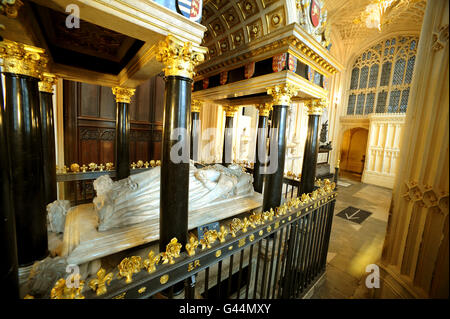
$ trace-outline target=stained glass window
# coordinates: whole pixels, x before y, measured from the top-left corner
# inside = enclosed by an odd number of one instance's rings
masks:
[[[349,95],[347,110],[347,115],[394,112],[406,112],[415,63],[415,57],[417,49],[418,36],[397,36],[389,39],[386,39],[367,49],[356,59],[352,69],[350,83]]]

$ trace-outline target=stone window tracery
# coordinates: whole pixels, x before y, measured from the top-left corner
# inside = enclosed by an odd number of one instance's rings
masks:
[[[402,113],[406,112],[416,55],[418,38],[417,36],[397,36],[382,41],[363,52],[356,60],[352,69],[350,81],[350,86],[348,94],[347,115],[367,115],[371,113]]]

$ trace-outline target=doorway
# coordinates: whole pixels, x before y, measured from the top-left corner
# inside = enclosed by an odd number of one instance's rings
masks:
[[[368,130],[364,128],[358,127],[344,131],[342,142],[341,144],[340,159],[341,175],[356,181],[360,182],[364,168],[366,153],[368,134]]]

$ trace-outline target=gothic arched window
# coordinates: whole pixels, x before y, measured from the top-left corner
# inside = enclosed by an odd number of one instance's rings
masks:
[[[414,36],[397,36],[381,42],[362,53],[356,60],[352,68],[350,83],[350,88],[348,94],[347,115],[367,115],[371,113],[405,113],[407,107],[417,48],[418,37]]]

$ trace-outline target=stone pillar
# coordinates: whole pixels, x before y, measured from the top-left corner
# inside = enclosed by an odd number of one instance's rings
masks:
[[[5,117],[10,163],[10,168],[12,179],[10,186],[12,193],[12,200],[14,204],[17,240],[18,260],[20,266],[24,267],[29,266],[37,260],[45,258],[48,254],[48,247],[44,185],[42,144],[40,110],[38,82],[43,70],[46,66],[47,60],[42,49],[6,40],[0,43],[0,56],[3,60],[3,73],[5,77]]]
[[[129,106],[131,101],[131,97],[134,95],[135,89],[115,87],[111,89],[116,98],[116,124],[115,147],[116,176],[117,180],[127,178],[130,174],[129,142],[130,136],[130,123]]]
[[[257,192],[262,193],[264,180],[264,176],[263,172],[264,168],[261,164],[261,160],[260,156],[268,154],[262,154],[263,150],[258,148],[261,143],[261,147],[266,145],[267,127],[269,114],[273,109],[271,103],[257,104],[256,106],[259,112],[257,140],[256,144],[255,161],[253,173],[254,182],[253,180],[254,190]],[[259,139],[262,138],[262,140]]]
[[[0,248],[1,246],[0,255],[2,256],[0,264],[0,287],[2,287],[2,291],[0,295],[3,298],[19,298],[18,283],[18,266],[17,253],[16,234],[14,212],[14,207],[12,199],[12,183],[9,154],[6,135],[6,118],[4,113],[3,94],[3,86],[0,78],[0,197]]]
[[[40,105],[41,127],[43,158],[44,183],[45,201],[46,205],[56,200],[57,196],[56,167],[55,137],[54,130],[53,101],[53,85],[56,84],[57,78],[52,74],[44,72],[42,77],[42,81],[38,83],[40,93]]]
[[[400,155],[397,174],[394,185],[387,229],[381,261],[381,277],[379,289],[372,289],[376,298],[448,298],[449,294],[449,149],[449,89],[449,2],[445,0],[427,1],[418,47],[413,79],[411,87],[403,135],[400,142]]]
[[[191,95],[193,76],[193,69],[195,65],[203,61],[207,48],[195,46],[188,42],[184,42],[172,36],[168,36],[165,40],[160,42],[157,60],[163,63],[166,81],[165,90],[165,98],[164,121],[161,167],[160,226],[160,237],[159,241],[160,251],[165,251],[170,240],[175,237],[184,246],[187,238],[188,224],[189,167],[189,146],[188,142],[189,116],[191,105]],[[183,144],[182,149],[178,148],[179,144]]]
[[[191,107],[191,118],[190,141],[190,156],[191,160],[198,161],[199,159],[199,148],[200,144],[199,142],[201,130],[200,123],[200,114],[202,102],[198,100],[193,100]]]
[[[225,106],[224,108],[226,117],[224,133],[224,138],[222,158],[222,166],[227,164],[232,163],[233,136],[233,120],[235,114],[239,108],[238,106]]]
[[[314,187],[318,150],[319,145],[318,140],[319,125],[320,117],[327,103],[325,99],[320,100],[312,100],[305,103],[308,110],[308,129],[304,153],[300,184],[300,194],[313,192]]]
[[[288,84],[284,84],[268,89],[267,93],[273,96],[273,107],[272,120],[270,134],[269,164],[266,168],[266,175],[264,183],[263,208],[263,211],[267,211],[280,205],[281,201],[283,178],[284,172],[286,141],[286,130],[287,110],[291,102],[291,97],[297,94],[297,89]],[[271,167],[275,169],[272,173],[271,171]]]

